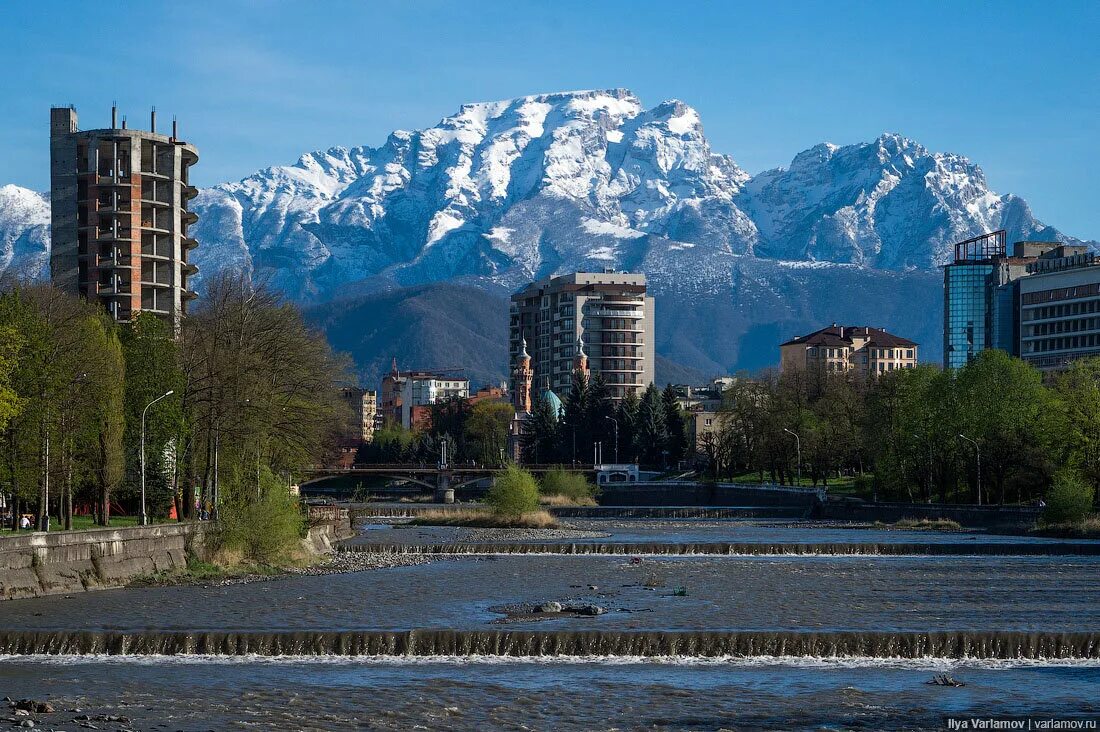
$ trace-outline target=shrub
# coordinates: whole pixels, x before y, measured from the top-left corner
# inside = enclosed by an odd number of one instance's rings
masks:
[[[561,496],[578,501],[582,501],[593,498],[596,494],[596,488],[582,473],[570,471],[559,468],[548,470],[542,477],[539,488],[542,495],[555,496]]]
[[[290,494],[286,486],[265,470],[262,475],[258,495],[245,491],[237,492],[234,499],[224,504],[220,511],[221,546],[231,552],[239,552],[246,560],[260,564],[275,564],[286,559],[299,547],[305,524],[296,498]]]
[[[493,509],[494,513],[505,516],[518,516],[538,509],[538,487],[532,474],[513,465],[508,467],[505,472],[498,476],[493,486],[485,496],[485,503]]]
[[[1058,472],[1055,476],[1053,485],[1047,497],[1047,504],[1040,519],[1046,525],[1081,521],[1089,515],[1093,505],[1094,489],[1075,471],[1065,469]]]

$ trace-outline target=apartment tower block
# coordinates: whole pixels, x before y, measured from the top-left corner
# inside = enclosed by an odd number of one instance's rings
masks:
[[[510,328],[509,373],[516,374],[525,341],[535,390],[541,392],[548,388],[560,394],[568,392],[574,369],[583,357],[587,357],[587,367],[592,375],[601,374],[616,400],[631,392],[639,396],[654,377],[654,299],[646,294],[645,275],[606,271],[602,273],[580,272],[536,281],[513,295],[510,304]],[[520,385],[512,383],[513,393],[517,393]]]
[[[62,290],[102,304],[117,322],[128,322],[140,311],[152,312],[178,329],[188,301],[194,297],[187,280],[198,271],[189,261],[189,251],[198,245],[188,230],[199,218],[187,206],[198,190],[189,183],[189,168],[199,160],[196,148],[178,139],[174,120],[170,137],[156,132],[156,111],[151,112],[150,131],[127,129],[125,119],[119,128],[116,109],[112,108],[111,128],[79,131],[75,108],[63,107],[50,109],[52,234],[51,279]]]

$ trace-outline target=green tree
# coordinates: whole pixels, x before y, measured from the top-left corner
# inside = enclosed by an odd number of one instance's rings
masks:
[[[23,339],[17,330],[9,326],[2,326],[0,330],[0,431],[5,430],[8,424],[20,412],[20,400],[12,385],[13,375],[16,369],[23,343]]]
[[[496,514],[509,517],[517,517],[538,509],[538,487],[532,473],[510,464],[501,475],[497,476],[492,487],[485,496],[485,503],[491,507]]]
[[[1093,506],[1095,489],[1080,474],[1071,469],[1062,469],[1056,474],[1050,491],[1047,498],[1047,504],[1041,516],[1042,523],[1047,525],[1080,521],[1088,516]]]
[[[615,415],[619,429],[619,440],[620,460],[628,463],[637,461],[636,442],[637,422],[640,402],[633,390],[627,390],[626,394],[619,400]]]
[[[563,406],[558,434],[560,441],[555,451],[570,462],[578,460],[583,461],[592,449],[594,438],[591,428],[590,381],[587,375],[579,370],[574,370],[571,385]],[[542,462],[551,462],[547,458]]]
[[[1049,483],[1063,446],[1057,435],[1062,431],[1061,415],[1050,391],[1043,386],[1041,374],[1030,365],[999,350],[990,350],[982,352],[956,374],[955,385],[960,432],[978,443],[981,450],[983,501],[1004,503],[1010,491],[1017,501],[1035,497],[1038,488]],[[976,472],[977,462],[972,450],[969,456]]]
[[[646,389],[640,403],[636,428],[636,449],[641,463],[652,466],[664,466],[668,441],[668,434],[665,421],[665,410],[660,391],[651,383]]]
[[[1074,361],[1068,369],[1054,379],[1054,391],[1066,420],[1066,436],[1070,449],[1069,462],[1094,489],[1100,488],[1100,356]]]
[[[473,459],[484,465],[495,464],[501,460],[502,451],[506,451],[509,431],[514,415],[514,408],[506,402],[498,401],[479,401],[472,409],[465,426],[465,442],[468,455]]]
[[[178,480],[179,448],[186,444],[186,423],[183,410],[183,401],[186,384],[173,331],[170,324],[150,313],[140,313],[127,325],[122,327],[120,337],[125,365],[125,436],[126,476],[132,490],[140,487],[142,413],[145,412],[145,449],[148,511],[155,516],[165,516],[175,496]],[[174,392],[146,410],[147,406],[169,391]]]
[[[522,461],[531,464],[558,462],[560,458],[558,451],[560,426],[553,407],[548,400],[540,394],[533,401],[531,415],[523,422],[520,440]]]
[[[668,459],[671,464],[676,465],[687,457],[688,439],[686,418],[677,400],[677,393],[671,384],[667,384],[662,393],[662,401],[665,425],[667,433],[667,445]]]
[[[593,498],[596,494],[596,488],[582,472],[570,471],[560,468],[555,468],[545,472],[539,482],[540,493],[544,495],[562,496],[576,500]]]

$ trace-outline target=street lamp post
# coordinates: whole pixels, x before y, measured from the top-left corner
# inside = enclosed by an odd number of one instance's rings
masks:
[[[168,390],[167,392],[148,403],[142,411],[141,426],[140,454],[141,470],[141,511],[140,522],[142,526],[148,525],[148,520],[146,508],[146,464],[145,441],[145,421],[147,410],[157,402],[173,394],[175,390]]]
[[[801,483],[801,457],[800,438],[798,434],[791,430],[783,427],[783,431],[792,435],[796,439],[797,462],[797,481],[800,486]]]
[[[981,463],[980,446],[977,441],[959,433],[958,437],[970,443],[974,446],[976,451],[977,473],[977,479],[976,483],[977,487],[977,503],[980,507],[982,504],[981,477]]]
[[[615,464],[619,464],[619,441],[618,422],[614,417],[605,415],[605,419],[612,421],[614,426],[614,458]]]

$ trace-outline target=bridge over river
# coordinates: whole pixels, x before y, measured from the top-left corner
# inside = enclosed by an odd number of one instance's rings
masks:
[[[437,501],[448,503],[454,502],[455,492],[493,479],[504,471],[504,467],[455,464],[444,465],[396,463],[392,464],[356,464],[348,468],[336,467],[321,467],[304,470],[306,479],[300,486],[303,493],[324,492],[324,483],[338,477],[373,477],[389,479],[417,486],[416,492],[433,492]],[[524,469],[537,474],[563,467],[559,465],[525,465]],[[595,469],[584,467],[577,470],[595,475]],[[385,491],[399,493],[404,491]]]

